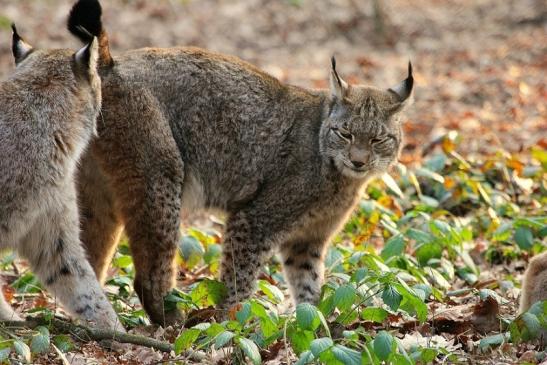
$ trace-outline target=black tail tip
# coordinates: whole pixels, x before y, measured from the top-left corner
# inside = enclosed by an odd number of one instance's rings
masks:
[[[98,0],[80,0],[75,3],[70,12],[67,23],[67,27],[70,32],[85,42],[90,42],[94,36],[98,37],[102,30],[102,23],[101,19],[102,13],[102,9]],[[83,28],[87,31],[82,31]]]

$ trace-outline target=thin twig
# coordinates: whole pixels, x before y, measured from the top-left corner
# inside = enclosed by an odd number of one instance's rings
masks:
[[[172,344],[143,336],[125,333],[113,330],[94,328],[80,324],[78,325],[54,318],[50,320],[38,317],[34,317],[24,321],[0,321],[0,327],[9,328],[28,328],[32,329],[41,326],[52,326],[57,332],[69,333],[84,341],[95,341],[112,340],[120,343],[124,343],[142,346],[156,349],[163,352],[170,353],[175,349]],[[185,356],[200,361],[204,360],[204,355],[190,350]]]
[[[34,328],[40,326],[51,326],[59,332],[70,333],[85,341],[92,341],[113,340],[122,343],[126,343],[138,345],[157,349],[163,352],[170,352],[174,349],[170,343],[164,342],[148,337],[130,334],[112,330],[89,327],[81,324],[77,325],[58,319],[53,319],[49,321],[43,318],[36,317],[23,321],[4,321],[0,322],[0,326],[7,327],[15,327]]]

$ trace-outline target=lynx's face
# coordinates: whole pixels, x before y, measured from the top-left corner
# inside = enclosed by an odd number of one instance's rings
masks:
[[[331,100],[326,118],[322,125],[320,141],[323,156],[329,159],[343,175],[356,179],[364,179],[374,174],[384,173],[397,159],[402,141],[402,131],[399,116],[412,89],[412,80],[411,69],[409,69],[409,76],[399,87],[383,90],[361,86],[349,86],[337,75],[333,64],[333,71],[331,77]]]

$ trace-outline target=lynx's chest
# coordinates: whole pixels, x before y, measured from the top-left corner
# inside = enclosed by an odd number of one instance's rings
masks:
[[[343,225],[351,214],[361,196],[362,188],[360,187],[337,192],[326,198],[317,201],[308,208],[294,223],[291,235],[295,239],[312,236],[319,240],[328,239],[342,228]]]

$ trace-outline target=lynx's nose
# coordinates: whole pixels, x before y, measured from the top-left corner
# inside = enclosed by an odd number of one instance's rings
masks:
[[[369,160],[370,156],[370,152],[363,148],[358,148],[360,147],[353,145],[355,146],[351,146],[349,153],[349,159],[355,168],[358,169],[364,166]]]

